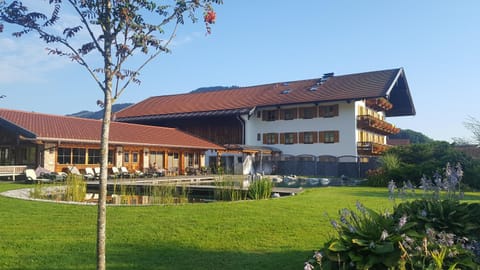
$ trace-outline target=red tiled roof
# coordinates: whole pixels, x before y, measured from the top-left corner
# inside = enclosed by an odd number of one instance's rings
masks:
[[[396,78],[401,73],[402,69],[385,70],[331,77],[320,85],[316,85],[320,78],[315,79],[295,81],[286,83],[277,83],[210,92],[160,96],[151,97],[145,100],[116,113],[116,119],[133,117],[198,112],[203,112],[223,110],[231,110],[267,106],[345,100],[356,100],[366,98],[381,97],[385,96]],[[287,94],[281,92],[289,90]],[[313,86],[316,90],[312,91]]]
[[[37,113],[12,110],[0,109],[0,125],[7,125],[21,131],[20,133],[33,135],[32,139],[52,141],[66,141],[84,143],[100,143],[102,122],[98,120],[52,115]],[[116,122],[111,122],[110,131],[110,143],[113,144],[176,147],[203,149],[224,149],[215,144],[173,128],[140,125]]]

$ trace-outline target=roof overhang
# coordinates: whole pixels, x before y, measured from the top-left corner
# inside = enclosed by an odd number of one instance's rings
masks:
[[[282,151],[278,149],[273,147],[263,146],[257,146],[238,144],[227,144],[225,145],[224,145],[226,153],[227,152],[231,152],[252,153],[259,153],[266,154],[279,153]]]
[[[392,109],[388,110],[386,113],[386,117],[399,116],[411,116],[416,114],[416,113],[412,98],[406,78],[403,68],[398,70],[399,71],[396,77],[395,77],[386,93],[386,97],[393,105]]]
[[[151,147],[174,148],[191,149],[204,150],[202,151],[213,150],[224,150],[224,148],[220,146],[216,147],[203,147],[183,145],[165,144],[144,143],[130,142],[117,141],[113,140],[109,140],[109,146],[132,146]],[[83,144],[100,145],[101,141],[99,140],[72,139],[66,138],[48,138],[39,137],[37,138],[22,138],[23,140],[32,141],[36,141],[51,142],[59,144],[59,145],[63,143],[70,144],[74,143],[76,144],[80,143]]]
[[[37,135],[34,133],[16,124],[4,119],[0,117],[0,127],[2,127],[11,132],[20,136],[21,137],[31,139],[36,139]]]
[[[213,117],[234,116],[241,115],[250,113],[253,108],[242,108],[238,109],[226,110],[221,110],[198,112],[191,112],[170,114],[158,115],[153,115],[139,116],[120,118],[114,121],[123,122],[147,121],[152,120],[164,120],[181,119],[185,119],[199,117]]]

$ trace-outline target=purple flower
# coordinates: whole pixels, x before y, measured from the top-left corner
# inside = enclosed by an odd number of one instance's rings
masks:
[[[402,228],[407,222],[407,217],[408,216],[404,215],[400,218],[399,223],[399,228]]]
[[[315,267],[308,262],[305,262],[304,265],[304,270],[313,270],[314,268]]]
[[[334,220],[332,220],[334,219],[330,220],[331,225],[336,229],[340,228],[339,227],[338,223]]]

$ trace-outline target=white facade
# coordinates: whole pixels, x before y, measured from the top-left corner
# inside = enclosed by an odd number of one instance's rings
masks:
[[[312,155],[316,156],[323,155],[341,156],[346,155],[357,156],[356,133],[356,117],[355,102],[342,102],[338,103],[322,104],[322,106],[334,105],[338,104],[338,115],[331,117],[315,117],[311,119],[306,119],[298,118],[290,120],[280,120],[268,121],[262,120],[261,113],[254,113],[249,119],[245,115],[243,118],[245,122],[245,144],[257,146],[270,146],[281,150],[282,154],[293,155]],[[338,142],[332,143],[327,143],[319,142],[304,144],[306,143],[283,144],[279,142],[275,144],[264,144],[263,139],[263,134],[270,133],[311,132],[313,131],[317,132],[326,131],[338,131],[339,137]],[[301,108],[301,106],[285,106],[280,109]],[[304,107],[313,106],[312,105],[303,105]],[[269,108],[264,108],[261,110],[269,110]],[[277,109],[274,106],[270,109]]]
[[[327,103],[319,105],[310,104],[290,106],[275,107],[258,109],[248,117],[247,115],[241,116],[245,123],[245,144],[255,146],[268,146],[276,148],[282,151],[282,154],[289,155],[311,155],[315,156],[328,155],[339,157],[340,156],[357,156],[357,142],[368,141],[373,141],[378,143],[385,144],[386,140],[386,136],[381,135],[357,129],[357,115],[374,114],[378,118],[384,118],[383,113],[367,109],[363,101],[358,101],[350,102],[342,101],[334,103]],[[290,120],[281,120],[266,121],[262,116],[262,111],[275,110],[295,109],[297,111],[303,107],[322,106],[338,106],[338,114],[331,117],[324,117],[320,116],[309,119],[304,119],[300,116]],[[281,142],[265,144],[263,134],[270,133],[297,133],[300,137],[302,132],[322,132],[325,131],[334,131],[338,132],[338,141],[334,142],[323,142],[319,140],[313,143],[304,143],[300,141],[298,137],[296,143],[289,143]]]

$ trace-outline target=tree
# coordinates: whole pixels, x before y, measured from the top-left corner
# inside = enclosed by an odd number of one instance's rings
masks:
[[[428,143],[433,142],[433,140],[422,133],[418,132],[408,129],[402,129],[398,134],[392,135],[389,136],[390,139],[408,139],[412,144],[421,143]]]
[[[124,91],[130,83],[139,83],[139,73],[150,62],[160,54],[169,52],[169,45],[174,37],[178,26],[184,24],[185,16],[193,22],[198,22],[198,11],[203,9],[203,19],[208,34],[211,30],[210,25],[215,22],[216,14],[212,5],[217,4],[222,4],[222,0],[167,0],[163,1],[155,0],[49,0],[44,2],[51,10],[49,14],[31,10],[22,3],[27,1],[6,1],[0,0],[0,32],[4,31],[4,25],[12,25],[21,29],[13,33],[16,38],[32,33],[37,34],[46,44],[61,46],[47,48],[49,54],[67,57],[84,67],[103,92],[103,101],[98,102],[104,109],[101,137],[101,172],[97,222],[97,269],[105,269],[106,213],[107,172],[108,158],[108,148],[112,105]],[[144,54],[145,58],[141,64],[131,69],[126,61],[137,52]],[[66,12],[72,12],[78,17],[79,22],[62,21],[60,15]],[[98,53],[103,61],[100,67],[93,68],[90,55]],[[82,40],[80,33],[85,33],[88,37],[86,41]],[[60,26],[66,25],[60,33],[56,28]],[[76,42],[83,44],[75,48]],[[169,29],[170,34],[164,34]],[[160,39],[163,35],[167,39]]]
[[[468,119],[464,122],[464,126],[473,133],[473,137],[474,141],[477,145],[480,145],[480,121],[477,119],[471,116],[467,118]]]

